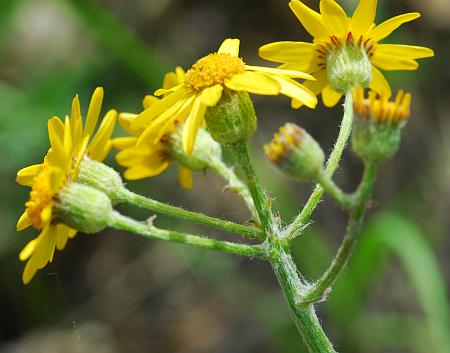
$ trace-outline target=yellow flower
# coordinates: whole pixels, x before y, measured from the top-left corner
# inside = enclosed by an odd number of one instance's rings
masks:
[[[372,79],[369,87],[374,91],[386,97],[391,97],[391,88],[380,70],[416,70],[419,66],[416,60],[434,56],[434,52],[430,49],[424,47],[394,44],[378,44],[404,23],[414,20],[421,16],[417,12],[403,14],[392,18],[378,25],[373,24],[376,12],[377,0],[361,0],[352,17],[349,18],[339,4],[333,0],[320,0],[320,14],[314,11],[298,0],[292,0],[289,6],[305,28],[314,38],[312,43],[289,41],[271,43],[260,48],[260,56],[265,59],[284,64],[279,67],[285,69],[300,70],[311,74],[318,79],[314,82],[306,82],[305,86],[316,94],[321,94],[325,106],[332,107],[341,99],[343,93],[335,91],[330,85],[327,70],[327,58],[330,52],[343,45],[354,45],[364,49],[372,64]]]
[[[113,146],[121,151],[116,155],[116,159],[119,164],[127,168],[123,176],[129,180],[136,180],[154,176],[159,174],[166,170],[172,160],[169,151],[169,141],[170,135],[176,130],[176,124],[180,122],[176,118],[168,124],[167,128],[159,130],[156,135],[144,140],[138,146],[137,143],[145,129],[143,127],[137,128],[133,128],[133,122],[137,116],[136,114],[126,113],[119,114],[119,122],[123,129],[132,136],[113,138]],[[170,72],[166,74],[163,82],[163,89],[168,90],[179,85],[185,81],[185,72],[181,67],[177,67],[175,72]],[[181,186],[188,189],[192,187],[192,174],[191,170],[179,164],[178,168],[179,174],[179,181]],[[160,100],[154,96],[146,95],[143,101],[144,109],[147,109]]]
[[[78,95],[73,99],[71,117],[66,116],[64,123],[60,118],[55,116],[48,121],[48,130],[51,147],[44,158],[43,163],[30,166],[18,171],[16,180],[19,184],[31,187],[30,198],[25,204],[26,209],[17,224],[17,231],[22,230],[32,225],[36,229],[40,230],[40,234],[26,245],[19,256],[22,261],[27,261],[22,279],[25,284],[29,283],[38,269],[42,269],[47,263],[52,261],[55,248],[62,250],[65,246],[69,238],[73,238],[76,234],[76,230],[58,222],[57,215],[54,214],[54,206],[61,188],[71,182],[76,181],[81,161],[85,156],[100,161],[105,158],[112,145],[110,137],[114,127],[117,115],[116,111],[111,110],[107,113],[95,135],[94,131],[98,121],[103,98],[103,88],[97,88],[92,97],[84,126],[82,120]]]
[[[170,89],[161,89],[155,92],[157,96],[164,95],[164,97],[139,114],[131,125],[132,129],[144,129],[136,144],[141,145],[144,141],[158,141],[160,137],[170,130],[174,121],[185,122],[183,133],[183,148],[187,154],[191,154],[198,129],[204,122],[204,115],[207,108],[215,106],[221,98],[223,90],[242,91],[264,95],[275,95],[282,94],[295,99],[312,108],[316,107],[317,99],[314,94],[292,78],[313,79],[310,75],[294,70],[286,70],[246,65],[239,57],[239,39],[227,39],[222,44],[217,52],[207,55],[199,60],[188,70],[182,83]]]
[[[363,88],[359,87],[355,94],[354,103],[354,109],[358,116],[358,117],[363,118],[370,119],[376,122],[385,123],[398,123],[409,119],[410,114],[411,93],[406,93],[402,90],[399,90],[394,101],[390,101],[387,96],[379,96],[375,91],[369,91],[367,99],[365,96]]]

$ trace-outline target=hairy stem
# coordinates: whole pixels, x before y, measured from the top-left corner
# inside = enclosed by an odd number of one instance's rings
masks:
[[[329,175],[325,173],[321,173],[318,177],[318,182],[326,192],[334,198],[343,207],[347,209],[351,209],[354,203],[351,197],[345,193],[337,186]]]
[[[353,118],[353,101],[351,92],[350,91],[345,94],[344,111],[343,118],[337,140],[328,160],[325,171],[328,176],[331,177],[337,168],[343,152],[349,138],[351,130]],[[317,184],[313,192],[300,213],[294,220],[288,228],[286,232],[286,238],[293,239],[300,233],[305,224],[307,224],[313,212],[322,198],[324,191],[323,187],[319,184]]]
[[[297,271],[296,266],[292,258],[288,252],[281,248],[271,260],[271,263],[279,283],[283,291],[291,312],[294,321],[297,328],[301,334],[304,342],[308,348],[310,353],[335,353],[331,343],[324,332],[315,313],[313,305],[303,306],[299,305],[302,295],[305,290],[305,284],[301,279]]]
[[[270,207],[270,202],[257,178],[256,173],[250,159],[248,151],[248,146],[246,141],[241,142],[229,147],[237,161],[240,168],[243,173],[252,197],[264,231],[266,235],[270,235],[272,232],[272,227],[275,223]]]
[[[210,166],[216,172],[224,179],[228,182],[228,188],[233,191],[240,195],[247,207],[251,213],[253,220],[260,223],[258,214],[256,210],[255,205],[251,196],[249,190],[245,184],[240,180],[234,172],[233,168],[228,167],[223,161],[219,160],[215,160]]]
[[[253,257],[267,258],[267,250],[265,246],[261,245],[253,245],[239,244],[225,241],[221,241],[195,235],[175,231],[163,230],[137,221],[128,217],[124,216],[117,212],[113,212],[110,221],[110,227],[117,229],[126,231],[154,239],[162,240],[179,243],[201,248]]]
[[[167,204],[139,195],[124,188],[117,197],[119,201],[129,203],[156,212],[182,219],[205,225],[228,232],[243,235],[250,238],[260,240],[264,239],[263,233],[260,229],[243,225],[213,217],[207,216],[201,213],[189,211],[178,207]]]
[[[319,280],[308,291],[302,300],[302,304],[308,304],[320,301],[325,299],[327,293],[339,275],[343,270],[348,262],[359,237],[367,203],[370,197],[376,177],[377,164],[373,163],[368,163],[365,168],[364,174],[361,182],[354,196],[355,206],[351,212],[347,226],[346,233],[338,250],[331,264]]]

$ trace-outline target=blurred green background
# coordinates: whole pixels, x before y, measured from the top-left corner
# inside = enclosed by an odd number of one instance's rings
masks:
[[[104,111],[112,107],[122,111],[139,112],[142,97],[160,86],[164,72],[180,65],[187,69],[195,59],[215,50],[225,37],[241,38],[241,54],[248,63],[263,63],[256,55],[258,46],[275,40],[310,40],[307,34],[290,11],[286,1],[278,0],[129,0],[4,0],[0,1],[0,145],[2,153],[0,196],[0,225],[3,230],[0,251],[0,353],[143,352],[234,352],[283,353],[304,352],[271,269],[263,262],[144,239],[112,230],[96,235],[79,235],[26,287],[20,281],[23,265],[18,259],[18,251],[37,233],[31,229],[17,234],[14,227],[29,191],[13,182],[17,169],[40,161],[48,147],[46,121],[53,115],[67,115],[73,95],[80,93],[84,113],[91,93],[98,84],[106,88]],[[364,233],[350,266],[334,288],[328,302],[318,308],[325,329],[340,352],[393,352],[450,353],[450,331],[448,298],[450,236],[450,118],[450,5],[448,0],[379,1],[378,22],[403,12],[420,11],[424,17],[401,28],[388,41],[424,45],[436,49],[436,58],[421,61],[420,71],[388,74],[394,88],[403,88],[413,93],[412,117],[405,130],[401,148],[395,158],[383,165]],[[260,127],[253,141],[253,155],[262,178],[285,222],[293,219],[313,186],[298,184],[285,177],[264,160],[261,148],[278,126],[290,120],[302,125],[329,151],[337,133],[342,107],[326,110],[320,103],[316,110],[291,111],[287,98],[254,97]],[[128,183],[129,187],[163,201],[237,221],[246,221],[249,216],[237,196],[222,192],[224,182],[211,173],[195,175],[195,188],[185,192],[178,185],[174,166],[160,176],[146,181]],[[316,278],[327,266],[344,232],[345,215],[332,200],[324,199],[305,235],[296,241],[294,250],[301,271],[311,279]],[[361,177],[361,162],[348,150],[335,178],[347,190],[351,190]],[[206,229],[159,216],[158,226],[207,233]],[[149,213],[125,207],[121,210],[142,220]],[[339,1],[352,12],[356,0]],[[218,238],[240,240],[229,235],[208,231]],[[317,9],[318,1],[306,1]],[[109,163],[116,165],[111,154]]]

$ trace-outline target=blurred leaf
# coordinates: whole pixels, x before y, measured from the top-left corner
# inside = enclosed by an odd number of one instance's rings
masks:
[[[348,274],[339,279],[331,295],[328,307],[335,320],[345,325],[353,325],[356,318],[362,314],[361,307],[371,284],[377,275],[381,274],[387,263],[386,258],[386,250],[398,256],[415,289],[426,316],[427,332],[423,333],[428,335],[436,353],[442,353],[450,351],[449,332],[450,332],[449,309],[444,281],[433,253],[420,231],[413,222],[393,213],[383,213],[374,219],[370,225],[364,230],[361,242],[350,265]]]
[[[125,67],[146,85],[150,85],[157,78],[157,82],[161,82],[163,75],[167,68],[151,49],[129,28],[107,10],[98,6],[91,1],[87,0],[67,0],[67,3],[76,11],[74,11],[82,23],[84,28],[91,32],[94,37]]]

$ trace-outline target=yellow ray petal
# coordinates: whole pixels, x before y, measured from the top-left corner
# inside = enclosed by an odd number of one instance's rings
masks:
[[[407,22],[411,21],[420,17],[422,14],[415,12],[413,13],[408,13],[397,16],[387,20],[374,28],[374,29],[370,31],[369,36],[371,38],[375,41],[379,41],[385,38],[391,34],[395,30],[403,24]]]
[[[354,36],[354,37],[358,37],[366,33],[371,27],[375,19],[377,4],[377,0],[360,0],[358,5],[350,21],[350,30]]]
[[[163,88],[165,89],[169,89],[179,85],[180,84],[177,74],[174,72],[168,72],[164,77],[163,84]]]
[[[310,80],[314,80],[316,79],[312,76],[306,73],[300,71],[294,70],[283,69],[275,68],[271,68],[259,66],[254,66],[246,65],[245,68],[250,71],[260,72],[267,73],[275,75],[281,75],[292,78],[300,78]]]
[[[169,94],[156,102],[137,116],[135,120],[131,123],[131,128],[135,130],[139,129],[143,127],[165,111],[186,95],[186,89],[182,88]]]
[[[193,185],[193,179],[192,172],[189,168],[182,166],[184,165],[179,165],[178,168],[179,182],[181,186],[185,189],[191,189]]]
[[[159,132],[154,135],[152,143],[155,144],[161,140],[165,134],[172,133],[175,129],[175,124],[176,122],[180,123],[185,121],[191,111],[193,103],[195,99],[195,94],[194,96],[189,97],[172,118],[168,120],[159,128],[158,127]]]
[[[42,164],[36,164],[24,168],[18,171],[16,178],[16,182],[20,184],[21,185],[28,186],[32,186],[33,181],[34,177],[38,174],[42,167]]]
[[[75,236],[76,232],[75,230],[63,224],[59,224],[55,227],[57,228],[56,248],[59,250],[63,250],[67,244],[69,238],[73,238]]]
[[[239,50],[240,40],[238,39],[229,39],[231,38],[224,40],[219,49],[218,48],[218,53],[225,53],[230,55],[234,57],[238,57],[239,55]]]
[[[17,223],[16,228],[17,231],[20,231],[30,226],[31,224],[31,222],[27,212],[25,211],[20,217]]]
[[[34,252],[32,256],[36,258],[36,264],[39,269],[43,268],[47,263],[52,261],[54,252],[55,251],[56,243],[57,230],[56,226],[51,225],[45,228],[40,235]]]
[[[80,108],[80,104],[78,95],[76,95],[72,102],[71,115],[70,114],[71,120],[71,128],[73,144],[77,148],[81,142],[82,131],[83,127],[82,124],[82,120]]]
[[[259,48],[259,56],[265,59],[276,62],[283,63],[295,63],[304,62],[309,63],[316,54],[316,44],[304,42],[286,41],[276,42],[265,45]]]
[[[382,73],[374,66],[372,68],[372,80],[369,86],[370,89],[382,96],[387,98],[391,97],[392,93],[391,89],[389,84]]]
[[[101,87],[97,87],[94,92],[91,99],[89,106],[84,129],[82,136],[83,138],[87,136],[92,136],[94,130],[100,115],[104,93],[103,88]]]
[[[375,53],[377,54],[393,56],[400,58],[407,59],[416,59],[432,57],[434,56],[434,52],[432,49],[420,46],[416,46],[395,44],[379,44],[376,48]]]
[[[59,117],[55,116],[48,120],[48,132],[50,143],[52,147],[56,144],[57,144],[58,146],[60,140],[62,143],[64,136],[64,124],[60,119]],[[57,138],[59,141],[55,141]]]
[[[281,77],[273,76],[272,78],[278,81],[281,87],[281,93],[295,100],[296,101],[300,102],[310,108],[314,108],[317,104],[317,98],[315,94],[308,89],[303,85],[291,79]]]
[[[105,146],[110,139],[116,123],[117,115],[117,111],[112,109],[106,114],[94,138],[91,142],[88,147],[88,153],[90,158],[94,160],[101,161],[105,158]]]
[[[171,163],[168,161],[164,161],[166,162],[161,163],[160,167],[156,169],[148,168],[150,167],[139,166],[135,166],[128,169],[124,172],[124,177],[128,180],[136,180],[154,176],[158,175],[164,171],[169,165]]]
[[[244,72],[246,73],[234,75],[231,79],[225,82],[225,86],[232,90],[239,91],[246,91],[250,93],[265,95],[276,95],[280,93],[281,88],[278,82],[267,75],[254,72]]]
[[[119,150],[121,150],[129,148],[135,146],[138,139],[137,137],[120,137],[112,139],[113,147]]]
[[[36,273],[38,269],[32,261],[30,261],[32,260],[28,261],[25,267],[24,271],[22,275],[22,280],[25,285],[29,283]]]
[[[384,55],[376,52],[371,59],[372,63],[379,68],[386,71],[395,70],[416,70],[419,66],[416,60],[405,58],[401,58],[390,55]]]
[[[339,101],[342,98],[343,94],[334,90],[330,85],[327,85],[322,91],[322,98],[323,102],[326,107],[334,107]]]
[[[313,37],[318,38],[325,38],[330,36],[330,34],[326,28],[324,24],[323,20],[320,14],[311,9],[301,2],[297,0],[294,0],[289,3],[291,9],[302,24],[305,28]]]
[[[328,80],[327,75],[325,70],[322,70],[314,74],[317,80],[315,81],[308,81],[304,82],[303,86],[309,90],[317,96],[317,95],[321,93],[321,92],[328,83]],[[300,108],[303,104],[299,101],[295,99],[293,99],[291,103],[291,108],[296,109]]]
[[[177,112],[182,108],[186,101],[186,98],[182,98],[177,101],[160,115],[154,118],[145,129],[138,139],[137,144],[138,145],[148,142],[152,138],[150,137],[157,134],[162,131],[156,127],[165,124],[168,120],[172,120],[174,116],[176,116]]]
[[[144,109],[150,108],[149,107],[160,99],[156,97],[151,95],[146,95],[143,100],[142,103]]]
[[[216,105],[220,99],[222,95],[223,87],[220,83],[215,85],[207,88],[202,91],[200,95],[201,100],[203,104],[209,107],[212,107]]]
[[[320,0],[320,10],[323,21],[325,25],[329,32],[338,37],[343,37],[347,35],[349,28],[349,22],[348,18],[346,14],[342,8],[336,1],[332,0]]]
[[[70,119],[67,115],[65,119],[64,132],[63,143],[65,152],[68,157],[72,154],[72,146],[73,148],[72,139],[71,124]],[[67,163],[71,164],[70,158]]]
[[[32,240],[23,248],[23,249],[19,254],[19,258],[21,261],[25,261],[26,260],[32,255],[35,250],[35,249],[37,242],[37,238]]]
[[[154,94],[157,97],[164,95],[166,95],[169,93],[177,91],[179,89],[185,85],[179,84],[175,86],[167,89],[163,88],[161,88],[155,91]]]
[[[194,101],[192,109],[190,114],[187,119],[183,129],[182,142],[185,153],[189,155],[192,152],[194,145],[198,129],[202,125],[204,118],[204,114],[206,110],[206,106],[202,103],[201,99],[198,95]]]

